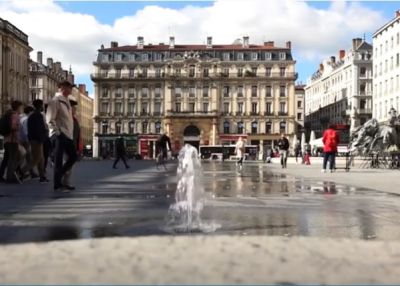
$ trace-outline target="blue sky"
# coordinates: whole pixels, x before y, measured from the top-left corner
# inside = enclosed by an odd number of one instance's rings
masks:
[[[62,62],[65,69],[71,65],[78,83],[86,83],[91,94],[93,90],[93,84],[89,78],[93,67],[92,63],[101,44],[108,46],[110,41],[116,40],[121,44],[136,44],[136,36],[145,36],[145,42],[164,42],[168,40],[168,34],[172,31],[178,43],[203,43],[206,36],[213,36],[214,43],[230,43],[237,38],[248,34],[252,43],[260,43],[267,40],[273,40],[279,46],[283,46],[286,41],[292,41],[293,53],[297,62],[296,68],[299,73],[299,80],[304,82],[317,68],[319,62],[343,49],[349,50],[352,38],[366,36],[366,40],[371,40],[371,34],[382,25],[394,17],[394,12],[400,8],[400,2],[372,1],[353,2],[335,1],[313,1],[305,2],[294,0],[221,0],[217,2],[207,1],[96,1],[11,0],[0,2],[0,17],[7,19],[28,34],[33,51],[31,57],[35,58],[35,53],[40,50],[44,52],[44,57],[51,57]]]

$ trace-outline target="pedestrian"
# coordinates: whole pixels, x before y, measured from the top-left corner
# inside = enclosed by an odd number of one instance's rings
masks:
[[[295,158],[297,164],[298,161],[298,157],[301,157],[301,147],[300,143],[297,142],[295,148]]]
[[[52,144],[50,138],[50,134],[49,127],[46,121],[46,114],[48,105],[46,103],[44,106],[44,110],[42,113],[43,118],[44,120],[46,131],[46,136],[45,140],[43,144],[44,165],[44,172],[47,173],[48,161],[52,151]]]
[[[245,142],[242,137],[239,137],[237,144],[236,142],[235,151],[236,155],[237,159],[238,159],[236,164],[238,165],[240,170],[242,170],[245,153]]]
[[[28,136],[28,119],[33,112],[35,108],[29,105],[24,107],[24,112],[20,116],[20,129],[19,134],[20,148],[21,154],[25,154],[21,161],[22,164],[25,159],[24,167],[23,165],[17,167],[20,172],[22,178],[27,178],[30,174],[31,178],[36,178],[39,176],[31,169],[26,169],[30,164],[32,155],[31,148]]]
[[[11,104],[11,109],[5,112],[0,121],[0,134],[4,136],[4,148],[5,150],[4,155],[0,169],[0,177],[2,180],[6,169],[7,169],[5,182],[9,183],[21,183],[21,180],[19,176],[16,171],[21,162],[22,156],[20,152],[19,143],[20,121],[20,115],[23,111],[23,105],[21,101],[13,101]]]
[[[280,139],[278,141],[279,152],[281,160],[281,164],[282,168],[286,168],[287,166],[287,159],[288,155],[289,143],[288,139],[286,138],[284,134],[282,134]]]
[[[45,121],[42,114],[43,110],[43,101],[38,99],[38,100],[33,101],[34,111],[27,119],[27,129],[28,137],[32,153],[31,156],[31,160],[28,166],[28,170],[31,170],[35,167],[37,167],[39,174],[39,183],[45,183],[49,182],[46,176],[44,162],[45,162],[44,153],[44,144],[47,139],[47,131]]]
[[[328,129],[324,131],[324,132],[322,140],[324,145],[324,152],[323,169],[320,171],[324,173],[326,172],[327,163],[329,160],[329,164],[330,172],[333,172],[335,167],[335,158],[337,151],[337,147],[340,141],[340,138],[338,133],[334,130],[334,126],[330,125]]]
[[[124,164],[126,169],[128,169],[130,168],[126,161],[126,151],[124,139],[121,136],[117,138],[115,142],[116,154],[116,158],[113,165],[113,169],[117,169],[117,167],[116,166],[120,159]]]
[[[68,192],[75,189],[75,187],[68,185],[63,185],[62,180],[64,176],[73,166],[77,160],[77,156],[73,141],[73,124],[72,108],[68,99],[71,94],[72,90],[75,85],[70,82],[65,80],[59,84],[59,91],[49,103],[46,115],[46,120],[49,127],[52,144],[54,148],[53,152],[54,156],[54,191],[59,191]],[[67,155],[67,159],[65,163],[62,162],[65,154]]]
[[[168,150],[172,152],[170,138],[168,137],[166,133],[165,133],[161,135],[160,135],[156,142],[156,166],[158,170],[159,166],[159,165],[163,164],[164,168],[165,170],[166,168],[164,161],[168,158]]]
[[[70,97],[70,105],[71,105],[74,124],[73,129],[73,142],[76,153],[78,158],[79,158],[80,154],[80,140],[81,138],[80,133],[81,131],[78,119],[77,118],[77,107],[78,103],[77,102],[74,98]],[[63,181],[62,181],[64,186],[72,186],[71,183],[71,179],[73,167],[71,167],[71,169],[64,174]]]

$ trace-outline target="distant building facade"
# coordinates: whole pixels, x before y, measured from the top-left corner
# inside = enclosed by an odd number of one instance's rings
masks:
[[[11,101],[15,100],[19,100],[25,103],[29,102],[29,69],[28,62],[31,49],[28,42],[28,36],[9,22],[0,18],[0,115],[10,108]]]
[[[295,82],[297,75],[291,51],[291,43],[287,42],[285,47],[276,47],[273,42],[267,42],[262,45],[249,44],[249,37],[244,37],[241,43],[229,45],[212,45],[212,38],[208,36],[206,45],[176,45],[174,37],[170,37],[169,44],[145,45],[143,37],[139,37],[136,46],[120,46],[113,41],[110,48],[99,49],[92,76],[95,88],[94,116],[94,155],[100,155],[112,151],[115,138],[120,135],[125,137],[128,149],[148,158],[155,158],[155,141],[161,133],[167,133],[171,138],[173,147],[176,151],[186,142],[195,146],[204,145],[232,144],[241,136],[246,138],[248,143],[259,146],[266,144],[273,145],[282,133],[292,137],[296,131],[296,113]]]
[[[400,74],[400,10],[395,13],[395,18],[390,21],[376,31],[373,35],[373,45],[374,49],[373,64],[374,68],[373,87],[373,98],[374,104],[373,108],[374,118],[377,118],[381,122],[387,121],[389,117],[389,112],[391,108],[395,108],[399,112],[400,105],[399,101],[400,95],[400,84],[399,80]]]
[[[295,111],[297,128],[296,128],[298,137],[300,134],[300,132],[304,130],[304,118],[305,90],[305,85],[301,84],[299,84],[295,86],[295,92],[296,102]]]
[[[337,60],[334,56],[320,64],[318,71],[309,79],[305,88],[305,123],[306,129],[315,131],[317,137],[322,136],[322,132],[330,124],[337,124],[350,125],[351,131],[372,117],[372,46],[368,43],[358,37],[352,41],[352,48],[347,53],[342,49]]]

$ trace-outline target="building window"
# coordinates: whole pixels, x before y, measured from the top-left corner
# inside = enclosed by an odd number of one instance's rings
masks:
[[[257,109],[258,105],[257,102],[252,102],[252,106],[251,104],[252,108],[252,110],[251,111],[253,115],[257,114],[258,112],[258,107]]]
[[[238,68],[238,71],[237,76],[239,77],[243,77],[243,68]]]
[[[286,113],[286,103],[284,102],[280,102],[279,107],[279,112],[282,114],[280,115],[285,115]]]
[[[101,107],[101,113],[104,114],[104,115],[109,113],[109,106],[108,102],[102,102]]]
[[[142,133],[146,134],[147,132],[148,134],[148,122],[144,121],[143,123],[142,121]]]
[[[396,55],[396,66],[399,67],[400,63],[400,55],[398,52]]]
[[[229,68],[224,68],[222,72],[222,76],[227,77],[229,77]]]
[[[365,83],[364,83],[360,85],[360,95],[365,95],[366,91],[366,87]]]
[[[366,99],[361,99],[360,102],[360,109],[362,110],[366,109],[367,103]]]
[[[109,55],[107,54],[103,54],[102,57],[102,62],[108,62],[109,60]]]
[[[116,90],[115,95],[117,97],[122,97],[123,96],[123,92],[122,88],[118,87]]]
[[[267,102],[266,105],[266,115],[272,115],[272,102]]]
[[[130,121],[128,126],[129,130],[129,134],[134,134],[135,132],[135,124],[132,120],[131,123]]]
[[[365,77],[366,75],[366,68],[365,67],[361,67],[360,70],[360,75],[361,77]]]
[[[161,87],[155,87],[155,97],[161,97]]]
[[[271,69],[272,68],[268,67],[266,69],[266,77],[271,77]]]
[[[252,75],[257,76],[257,69],[258,71],[257,67],[253,67],[251,68],[252,72],[251,70]]]
[[[270,122],[266,122],[265,127],[265,133],[268,134],[272,134],[272,123]]]
[[[181,87],[175,87],[174,93],[175,97],[181,97],[182,91]]]
[[[156,68],[155,73],[156,78],[161,78],[161,68]]]
[[[256,134],[258,129],[258,123],[255,121],[251,123],[251,132],[252,134]]]
[[[175,103],[175,112],[181,112],[181,104],[182,103],[179,102]]]
[[[148,61],[148,57],[149,59],[148,54],[144,53],[143,53],[141,56],[142,61]]]
[[[32,102],[36,100],[37,98],[38,100],[37,95],[35,92],[32,92],[31,95],[31,100]]]
[[[143,78],[147,78],[148,71],[147,68],[143,68],[142,71],[142,76]]]
[[[237,96],[239,97],[243,97],[243,86],[238,86]]]
[[[224,86],[223,89],[223,96],[225,97],[229,97],[229,86]]]
[[[244,54],[240,52],[240,53],[237,54],[237,60],[242,61],[244,60]]]
[[[161,122],[156,122],[155,125],[155,133],[160,134],[161,132]]]
[[[272,87],[270,86],[266,86],[266,97],[272,97]]]
[[[161,102],[155,102],[154,105],[154,112],[155,114],[153,115],[160,115],[161,113]]]
[[[302,101],[298,101],[297,103],[297,107],[300,108],[302,108]]]
[[[229,61],[230,59],[230,54],[228,53],[223,53],[223,60],[225,61]]]
[[[117,54],[116,56],[116,60],[117,62],[121,62],[123,57],[123,55],[121,54]]]
[[[104,121],[103,121],[101,125],[102,134],[108,134],[108,122]]]
[[[208,86],[204,86],[203,89],[203,97],[208,97],[209,89],[209,87]]]
[[[279,55],[279,59],[281,60],[285,60],[286,58],[286,53],[284,52],[280,52]]]
[[[203,103],[203,111],[204,113],[208,113],[209,105],[209,103]]]
[[[265,59],[267,60],[271,60],[272,58],[272,54],[270,52],[266,52],[265,55]]]
[[[142,87],[141,96],[143,97],[147,97],[148,95],[148,87]]]
[[[224,134],[229,134],[230,132],[230,123],[227,121],[225,121],[223,125],[223,128]]]
[[[203,75],[204,77],[208,77],[209,75],[209,69],[208,68],[204,68],[203,71]]]
[[[148,113],[148,106],[147,102],[142,102],[142,110],[141,114],[143,115],[147,115]]]
[[[228,102],[224,102],[223,106],[223,110],[225,114],[228,114],[229,112],[230,103]]]
[[[195,111],[195,103],[189,103],[189,112],[190,112],[194,113]]]
[[[284,133],[282,134],[286,133],[286,122],[282,121],[282,123],[281,121],[279,125],[280,127],[280,132],[281,134]]]
[[[237,127],[237,133],[239,134],[243,134],[244,132],[244,126],[243,122],[238,122]]]
[[[254,52],[252,52],[251,57],[252,60],[258,60],[258,53]]]
[[[238,105],[238,112],[239,114],[243,114],[243,102],[239,102]]]
[[[302,113],[297,113],[297,120],[302,120]]]
[[[132,78],[133,78],[135,74],[135,70],[133,68],[129,70],[129,77]]]
[[[134,98],[135,96],[135,88],[131,88],[133,87],[129,88],[128,94],[129,92],[129,98]]]
[[[128,112],[131,116],[132,115],[135,113],[135,103],[131,102],[129,103],[128,104]]]
[[[280,97],[285,97],[286,95],[286,87],[284,86],[280,86]]]
[[[115,123],[115,126],[116,134],[121,134],[122,132],[122,123],[118,121],[118,122]]]
[[[196,88],[194,87],[190,87],[189,90],[189,97],[195,97],[196,92]]]
[[[116,102],[115,105],[115,115],[121,115],[122,113],[122,103],[120,102]]]
[[[257,93],[257,86],[252,86],[251,91],[251,96],[253,97],[257,97],[258,96]]]
[[[195,77],[195,66],[190,66],[189,69],[189,77]]]
[[[162,54],[158,53],[156,53],[155,56],[155,61],[162,61]]]
[[[137,59],[136,58],[135,54],[130,54],[129,56],[129,60],[133,62]]]
[[[280,70],[280,77],[284,77],[285,75],[286,68],[285,67],[281,67]]]
[[[37,84],[37,78],[33,77],[31,79],[31,84],[32,86],[36,86]]]

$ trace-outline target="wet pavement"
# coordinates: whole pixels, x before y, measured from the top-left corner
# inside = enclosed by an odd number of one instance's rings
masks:
[[[202,214],[203,224],[220,225],[211,235],[225,234],[240,235],[301,236],[387,240],[400,240],[400,196],[367,189],[351,187],[322,180],[309,180],[272,172],[268,165],[253,163],[246,164],[240,173],[233,162],[203,162],[204,184],[207,195],[206,206]],[[153,162],[137,161],[131,163],[132,169],[111,170],[111,162],[98,161],[80,162],[75,172],[77,190],[70,194],[54,194],[51,189],[51,185],[41,185],[32,181],[20,186],[0,185],[0,243],[37,242],[55,240],[101,237],[157,235],[172,235],[166,228],[169,206],[174,200],[174,194],[176,186],[175,165],[170,163],[168,172],[156,170]]]

